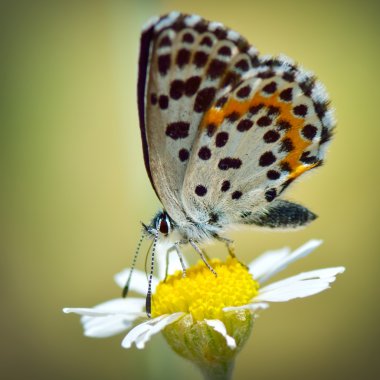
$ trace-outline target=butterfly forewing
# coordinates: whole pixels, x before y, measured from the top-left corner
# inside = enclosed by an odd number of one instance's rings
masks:
[[[140,120],[146,167],[155,190],[167,211],[179,223],[186,218],[182,206],[181,193],[186,170],[202,119],[218,94],[228,93],[232,86],[257,67],[259,62],[255,51],[238,33],[228,30],[218,23],[207,22],[198,16],[172,13],[154,21],[143,31],[140,54],[139,99]]]

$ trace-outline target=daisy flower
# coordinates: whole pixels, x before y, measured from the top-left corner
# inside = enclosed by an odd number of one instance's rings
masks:
[[[234,359],[249,337],[257,312],[261,309],[267,309],[272,302],[284,302],[313,295],[328,289],[338,273],[344,273],[345,267],[325,268],[302,273],[270,284],[266,284],[269,279],[295,261],[308,255],[323,242],[319,240],[311,240],[293,252],[287,248],[267,252],[255,259],[246,267],[234,258],[229,257],[225,262],[213,258],[210,263],[217,273],[217,277],[201,262],[187,269],[185,277],[176,267],[175,260],[170,260],[169,276],[160,282],[158,278],[153,278],[152,319],[147,318],[145,310],[145,298],[147,287],[147,278],[143,272],[136,270],[129,289],[144,296],[142,297],[115,298],[91,308],[65,308],[64,313],[75,313],[82,316],[81,320],[86,336],[99,338],[108,337],[129,330],[122,342],[123,348],[130,348],[134,343],[138,349],[143,349],[153,335],[162,332],[174,351],[198,365],[207,378],[229,378],[232,372]],[[116,283],[123,289],[128,276],[129,268],[114,276]],[[161,272],[165,265],[159,265]],[[161,260],[166,255],[160,254]]]

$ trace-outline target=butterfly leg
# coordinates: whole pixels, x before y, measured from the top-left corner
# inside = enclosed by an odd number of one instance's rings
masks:
[[[234,242],[233,240],[223,237],[217,235],[216,238],[218,240],[224,243],[225,243],[226,246],[228,250],[229,254],[232,258],[236,258]]]
[[[181,252],[179,247],[180,243],[178,242],[174,244],[175,249],[179,258],[183,273],[182,277],[186,277],[186,268],[184,263],[183,256]]]
[[[217,276],[217,273],[215,271],[208,262],[204,254],[201,249],[197,246],[195,242],[191,240],[189,240],[189,242],[191,245],[197,252],[200,256],[203,261],[210,271],[216,276]]]
[[[215,238],[220,241],[225,243],[226,246],[231,257],[237,259],[238,262],[243,266],[248,269],[248,266],[239,260],[236,256],[235,250],[234,241],[230,239],[216,235]]]

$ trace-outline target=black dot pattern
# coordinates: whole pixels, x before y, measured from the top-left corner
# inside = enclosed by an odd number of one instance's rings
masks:
[[[222,183],[221,190],[222,192],[226,192],[230,189],[231,185],[229,181],[227,180],[226,180]]]
[[[181,98],[184,93],[185,88],[185,84],[184,83],[182,80],[175,80],[171,83],[170,90],[170,97],[175,100],[177,100]]]
[[[237,126],[237,130],[240,132],[245,132],[249,130],[250,130],[253,125],[253,121],[252,121],[248,119],[244,119],[240,121],[239,122]]]
[[[275,188],[272,188],[268,190],[265,193],[265,198],[268,202],[272,202],[276,197],[277,196],[277,192]]]
[[[164,76],[166,75],[169,70],[171,63],[171,58],[170,54],[166,54],[164,55],[160,55],[158,58],[158,69],[160,74]]]
[[[187,49],[180,49],[177,54],[176,61],[177,66],[180,68],[181,68],[188,64],[189,63],[191,54],[189,50]]]
[[[207,188],[205,186],[201,185],[197,185],[195,189],[195,194],[201,197],[205,196],[207,192]]]
[[[280,152],[292,152],[290,151],[294,150],[294,146],[292,140],[289,138],[284,138],[281,143]]]
[[[266,151],[268,152],[263,153],[260,158],[259,161],[259,165],[263,167],[269,166],[275,162],[276,161],[276,157],[275,156],[271,151]]]
[[[224,96],[220,98],[216,101],[215,106],[219,108],[222,108],[225,104],[227,102],[228,98],[227,96]]]
[[[202,160],[209,160],[211,156],[211,151],[208,147],[204,146],[203,147],[202,146],[198,152],[198,157]]]
[[[168,96],[164,95],[160,95],[158,103],[159,103],[160,110],[161,109],[163,110],[167,109],[169,104],[169,100]]]
[[[249,70],[249,65],[246,59],[242,59],[236,63],[235,66],[237,68],[244,72]]]
[[[273,81],[263,87],[263,89],[262,89],[264,93],[268,94],[272,94],[277,90],[277,86],[276,82]]]
[[[220,132],[216,135],[215,142],[216,147],[220,148],[226,145],[227,141],[228,141],[229,135],[228,133],[223,131],[224,132]]]
[[[275,170],[269,170],[267,173],[267,178],[271,180],[276,180],[281,177],[279,176],[281,175],[280,172],[279,172]]]
[[[200,45],[211,47],[212,47],[213,43],[211,38],[208,36],[206,36],[201,40]]]
[[[227,66],[227,63],[223,61],[217,59],[213,59],[210,64],[207,71],[207,74],[210,79],[215,79],[221,76],[225,70]]]
[[[205,52],[201,51],[197,51],[194,56],[193,62],[197,68],[201,68],[205,66],[207,62],[208,58],[208,56]]]
[[[257,125],[260,127],[265,127],[271,125],[272,121],[268,116],[264,116],[260,117],[257,121]]]
[[[306,105],[302,104],[299,105],[294,107],[293,110],[294,115],[302,117],[305,117],[308,111],[308,109]]]
[[[212,102],[214,98],[216,91],[217,90],[213,87],[208,87],[199,91],[195,99],[194,107],[194,111],[199,113],[204,112],[208,109]]]
[[[190,33],[185,33],[183,36],[182,41],[188,43],[192,43],[194,42],[194,38],[192,34]]]
[[[317,128],[314,126],[310,124],[308,124],[304,126],[302,130],[302,134],[305,138],[309,140],[313,140],[317,133]]]
[[[243,99],[248,97],[250,93],[251,89],[250,86],[245,86],[241,88],[237,91],[236,95],[238,95],[236,96]]]
[[[181,149],[178,154],[178,156],[181,162],[184,162],[188,160],[189,156],[189,151],[186,149]]]
[[[235,158],[227,157],[225,158],[224,158],[219,161],[218,168],[221,170],[238,169],[241,167],[242,163],[242,162],[239,158]]]
[[[263,139],[266,143],[273,143],[277,141],[280,137],[280,135],[277,131],[273,130],[269,130],[264,134]]]
[[[171,46],[172,44],[172,43],[169,37],[167,36],[166,36],[162,38],[159,44],[159,47]]]
[[[284,120],[278,120],[277,125],[279,130],[282,131],[287,131],[291,129],[291,125],[288,121]]]
[[[237,200],[241,198],[242,194],[242,192],[238,191],[234,191],[231,196],[232,199]]]
[[[214,134],[217,128],[217,126],[215,124],[211,123],[209,124],[208,124],[206,129],[207,133],[207,136],[212,137]]]
[[[293,92],[292,94],[293,89],[292,88],[288,88],[281,91],[281,92],[279,96],[282,101],[288,102],[292,101],[293,97]]]
[[[226,119],[231,122],[234,122],[239,119],[240,115],[238,112],[232,111],[234,112],[232,112],[226,116]]]
[[[263,104],[257,104],[259,105],[251,106],[249,109],[249,111],[252,116],[256,114],[263,108]]]
[[[187,122],[178,121],[180,122],[169,123],[166,129],[166,135],[170,137],[174,140],[183,139],[187,137],[188,137],[190,124]]]
[[[232,52],[230,47],[226,46],[222,46],[220,49],[219,47],[218,54],[225,56],[231,56]]]
[[[201,77],[197,76],[193,76],[186,80],[185,85],[184,91],[186,96],[192,96],[198,91],[201,81]]]
[[[151,96],[150,101],[151,99],[151,104],[154,105],[156,105],[158,100],[157,97],[158,96],[154,93],[152,93]]]

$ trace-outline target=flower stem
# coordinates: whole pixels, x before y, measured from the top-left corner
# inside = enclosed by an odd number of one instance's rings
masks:
[[[231,380],[232,378],[233,371],[234,367],[234,361],[227,361],[229,362],[219,363],[215,364],[217,365],[203,366],[199,366],[200,369],[204,377],[204,380]]]

